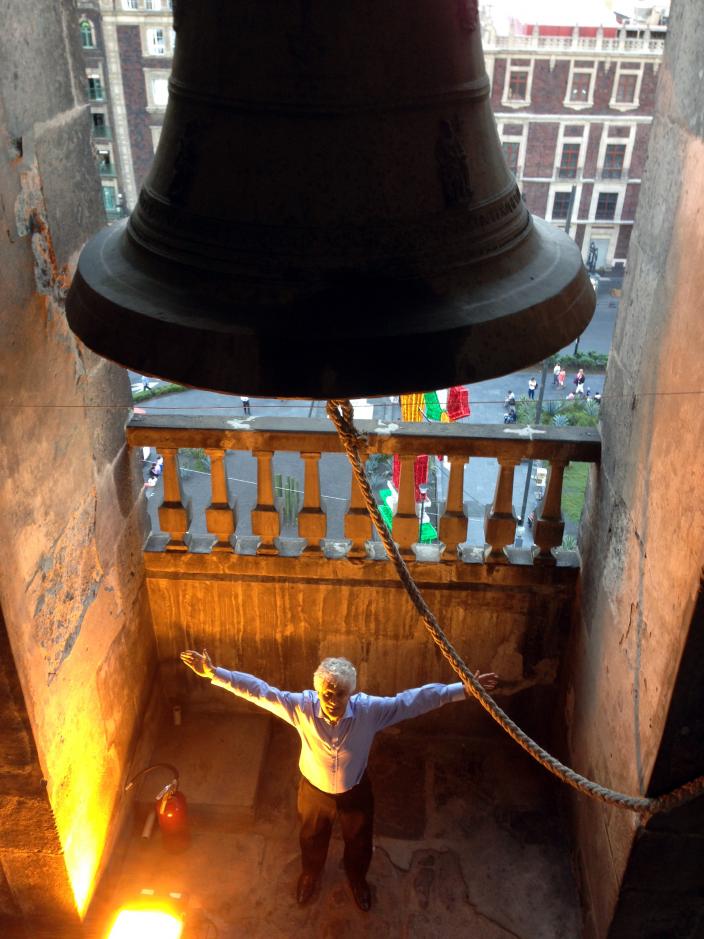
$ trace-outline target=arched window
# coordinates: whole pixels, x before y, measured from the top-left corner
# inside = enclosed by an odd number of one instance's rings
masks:
[[[81,42],[83,48],[91,48],[95,47],[95,37],[92,23],[87,19],[83,19],[80,23]]]

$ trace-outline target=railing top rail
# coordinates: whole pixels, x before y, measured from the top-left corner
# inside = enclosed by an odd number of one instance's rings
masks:
[[[492,424],[390,423],[374,420],[358,420],[355,424],[360,433],[366,436],[366,453],[442,453],[447,455],[489,457],[510,460],[534,459],[594,462],[600,462],[601,438],[598,428],[556,427],[525,428],[514,425]],[[336,431],[328,420],[284,417],[258,417],[246,419],[176,413],[172,414],[134,414],[127,426],[127,440],[131,446],[156,446],[161,449],[195,447],[232,450],[261,450],[305,452],[340,452],[342,448]]]

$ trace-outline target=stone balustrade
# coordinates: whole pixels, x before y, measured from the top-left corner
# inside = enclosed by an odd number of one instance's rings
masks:
[[[162,534],[150,537],[147,550],[173,554],[179,552],[312,556],[316,558],[386,559],[383,546],[373,534],[372,524],[334,428],[327,420],[258,417],[232,420],[216,416],[134,414],[127,427],[127,442],[133,447],[154,447],[163,457],[163,499],[156,515]],[[375,454],[399,455],[401,472],[392,525],[393,538],[408,560],[460,563],[555,565],[555,550],[563,543],[564,523],[561,510],[563,474],[570,461],[598,463],[602,447],[597,428],[543,427],[536,429],[502,425],[387,423],[370,420],[355,422],[363,438],[362,459],[366,461]],[[515,471],[526,461],[542,461],[548,468],[543,499],[536,504],[532,549],[516,550]],[[475,459],[492,458],[498,462],[492,499],[484,507],[483,543],[468,544],[466,475]],[[435,494],[435,538],[428,544],[419,543],[421,505],[415,501],[414,460],[418,454],[445,455],[443,477]],[[275,460],[282,454],[302,461],[302,498],[284,532],[284,506],[275,489]],[[332,473],[342,510],[341,531],[330,533],[330,518],[321,499],[321,458],[331,453],[338,456]],[[209,503],[200,509],[186,496],[181,455],[187,451],[201,453],[200,486],[206,488]],[[256,479],[249,482],[252,504],[244,509],[243,486],[247,483],[228,474],[228,459],[235,454],[246,454],[256,462]],[[152,490],[158,499],[162,487]]]
[[[664,36],[662,32],[655,33],[645,32],[641,37],[628,37],[624,29],[616,37],[605,37],[602,31],[598,31],[596,36],[582,36],[576,27],[570,35],[557,36],[549,35],[541,35],[537,32],[520,35],[498,35],[490,29],[485,30],[483,36],[483,46],[486,54],[500,54],[504,52],[531,51],[563,53],[571,52],[600,53],[621,55],[625,53],[653,58],[661,58],[664,51]]]

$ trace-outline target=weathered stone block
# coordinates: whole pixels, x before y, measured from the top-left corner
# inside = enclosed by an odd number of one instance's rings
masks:
[[[61,850],[54,819],[45,795],[26,798],[22,796],[10,797],[6,796],[0,800],[0,844],[3,850],[15,849],[27,852],[43,853],[49,850],[58,855]]]
[[[31,852],[0,849],[0,863],[12,887],[14,898],[23,916],[45,915],[49,910],[58,922],[65,918],[68,922],[78,922],[78,916],[64,861],[63,855],[38,854]]]
[[[68,264],[73,254],[81,248],[87,237],[103,225],[105,219],[97,164],[92,145],[90,111],[85,107],[71,110],[49,124],[39,127],[35,143],[35,151],[40,175],[49,231],[58,269]],[[82,198],[75,198],[80,191]]]

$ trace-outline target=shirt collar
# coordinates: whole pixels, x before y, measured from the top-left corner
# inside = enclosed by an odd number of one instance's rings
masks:
[[[316,718],[321,719],[329,726],[332,727],[339,725],[345,719],[353,717],[352,702],[354,695],[349,698],[345,712],[337,723],[338,724],[332,724],[323,713],[322,710],[317,692],[315,692],[315,704],[314,713]]]

